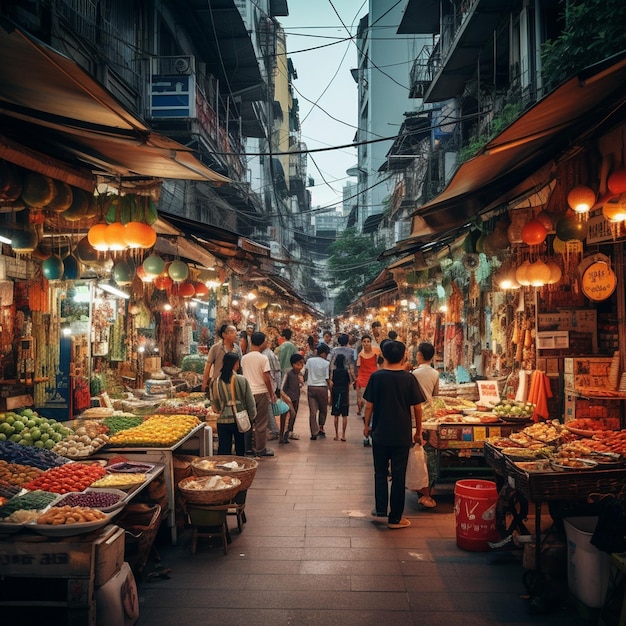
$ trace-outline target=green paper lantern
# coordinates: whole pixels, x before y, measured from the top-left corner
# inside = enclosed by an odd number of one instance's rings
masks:
[[[59,280],[63,275],[64,269],[64,265],[62,259],[57,255],[52,255],[43,261],[42,265],[42,269],[44,277],[48,280]]]
[[[186,280],[189,274],[189,269],[187,264],[179,260],[174,260],[171,264],[168,270],[169,276],[176,282],[182,282]]]
[[[165,263],[163,259],[159,256],[154,253],[146,258],[143,262],[143,268],[146,274],[146,275],[155,277],[161,274],[165,269]]]

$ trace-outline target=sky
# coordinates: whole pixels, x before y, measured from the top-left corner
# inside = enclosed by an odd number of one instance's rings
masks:
[[[289,16],[278,18],[286,33],[287,50],[298,76],[293,83],[300,110],[301,138],[309,150],[351,144],[355,137],[357,118],[357,83],[353,80],[350,70],[357,67],[357,52],[355,40],[350,40],[350,36],[356,36],[359,20],[368,13],[368,0],[288,0]],[[308,154],[307,174],[314,179],[315,185],[310,188],[313,207],[341,208],[343,186],[350,179],[345,171],[357,163],[356,148],[344,148]]]

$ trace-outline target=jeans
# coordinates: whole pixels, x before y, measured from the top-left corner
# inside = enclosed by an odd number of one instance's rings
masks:
[[[245,452],[244,437],[244,433],[239,432],[236,423],[217,423],[218,445],[217,455],[232,455],[232,450],[233,440],[234,438],[235,454],[239,456],[243,456]]]
[[[372,450],[374,465],[375,508],[377,512],[387,512],[389,502],[389,512],[388,519],[389,523],[398,523],[402,517],[405,501],[405,490],[406,470],[410,448],[402,446],[388,446],[372,443]],[[389,463],[391,463],[391,494],[389,498],[388,479],[388,473]]]

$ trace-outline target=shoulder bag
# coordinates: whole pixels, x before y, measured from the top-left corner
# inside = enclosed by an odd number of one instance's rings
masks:
[[[237,412],[236,407],[237,398],[235,388],[235,373],[231,377],[231,391],[233,402],[232,409],[235,417],[235,421],[237,425],[239,432],[244,433],[251,429],[251,424],[247,409],[244,409]]]

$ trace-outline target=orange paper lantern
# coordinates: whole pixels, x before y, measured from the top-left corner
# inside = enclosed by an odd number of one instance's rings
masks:
[[[547,229],[541,221],[535,218],[531,220],[523,226],[521,233],[521,238],[524,243],[528,245],[539,245],[544,241],[548,233]]]
[[[125,231],[125,235],[124,235],[126,243],[131,249],[146,249],[152,247],[156,243],[157,237],[156,231],[150,226],[142,222],[132,221],[134,222],[128,222],[124,227]]]
[[[617,195],[626,192],[626,167],[623,165],[621,165],[608,177],[607,181],[607,185],[609,189],[613,194]]]
[[[128,247],[125,239],[125,226],[119,222],[113,222],[112,224],[108,225],[104,233],[104,240],[107,245],[109,250],[114,251],[120,251],[125,249]]]
[[[106,251],[109,249],[107,244],[105,240],[105,233],[108,227],[107,223],[98,223],[90,228],[87,234],[87,238],[92,247],[98,251]]]
[[[596,199],[596,194],[592,189],[584,185],[578,185],[569,192],[567,198],[568,205],[577,213],[587,213],[595,203]]]
[[[195,294],[195,289],[193,284],[189,282],[181,282],[178,287],[179,295],[183,297],[193,297]]]

